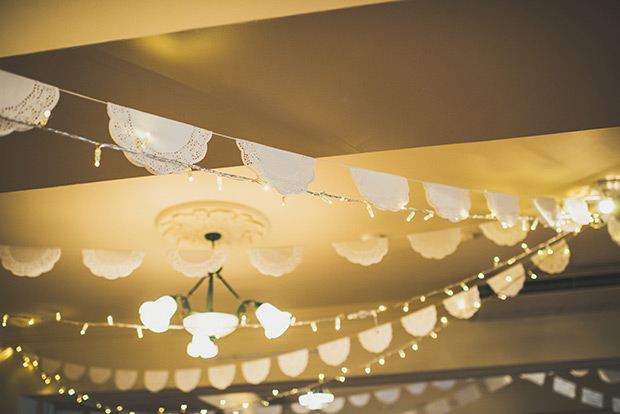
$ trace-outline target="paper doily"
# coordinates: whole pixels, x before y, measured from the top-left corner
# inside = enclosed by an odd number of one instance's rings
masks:
[[[417,337],[422,337],[431,332],[435,325],[437,317],[437,311],[435,306],[432,305],[405,316],[400,319],[403,326],[410,335]]]
[[[389,246],[388,239],[383,237],[370,238],[372,239],[349,242],[332,243],[333,246],[338,254],[353,263],[360,264],[364,266],[379,263],[387,253]]]
[[[519,222],[520,215],[519,200],[518,196],[510,194],[486,192],[484,194],[487,201],[487,205],[489,209],[497,218],[501,223],[505,223],[508,227],[512,227]]]
[[[446,218],[452,222],[458,222],[468,217],[471,204],[468,190],[449,186],[432,183],[423,183],[426,193],[427,200],[440,217]]]
[[[212,136],[212,132],[179,122],[136,110],[108,103],[109,127],[110,134],[115,143],[128,149],[178,161],[184,164],[194,164],[200,161],[205,157],[207,150],[207,144]],[[172,173],[182,173],[186,170],[185,166],[156,160],[146,156],[124,152],[125,156],[135,165],[146,168],[150,173],[158,175]]]
[[[525,271],[523,265],[520,263],[494,276],[487,281],[488,284],[497,295],[503,295],[506,297],[516,297],[523,287],[525,280]]]
[[[410,394],[414,395],[418,395],[422,394],[425,390],[427,386],[427,382],[419,382],[415,383],[407,384],[405,387]]]
[[[0,95],[0,115],[10,118],[27,122],[34,124],[40,124],[45,116],[45,112],[53,110],[59,99],[59,92],[58,88],[0,70],[0,90],[3,92]],[[0,119],[0,136],[5,136],[14,131],[26,131],[32,129],[32,127]]]
[[[300,375],[306,368],[308,363],[309,355],[309,351],[310,350],[306,349],[301,350],[279,355],[277,358],[278,365],[281,371],[286,375],[290,377],[296,377]]]
[[[413,249],[427,259],[441,259],[455,252],[461,241],[461,230],[458,228],[452,228],[443,230],[406,235]]]
[[[532,201],[538,212],[539,217],[544,225],[548,227],[556,227],[561,221],[561,211],[555,199],[549,198],[533,198]]]
[[[208,377],[209,381],[213,387],[219,390],[223,390],[232,384],[235,376],[236,370],[236,364],[226,364],[228,365],[217,366],[208,368]]]
[[[189,392],[195,389],[199,382],[201,375],[201,368],[191,368],[189,369],[179,369],[175,371],[174,376],[175,384],[178,389],[184,392]]]
[[[134,251],[121,251],[105,250],[83,249],[82,252],[84,265],[90,269],[93,274],[111,280],[127,276],[140,266],[146,252]]]
[[[347,398],[350,404],[358,408],[365,406],[369,403],[371,397],[371,393],[365,392],[367,393],[363,393],[350,395]]]
[[[345,398],[343,397],[338,397],[333,400],[334,401],[323,406],[324,407],[320,410],[322,411],[329,414],[334,414],[340,412],[344,407],[345,402]]]
[[[111,378],[112,374],[112,369],[108,368],[98,367],[89,367],[89,377],[92,383],[97,384],[102,384],[107,382]]]
[[[513,246],[519,242],[523,241],[526,237],[529,230],[528,226],[515,225],[511,227],[504,228],[500,222],[494,221],[490,222],[484,223],[479,226],[485,236],[496,244],[502,246]]]
[[[270,371],[271,367],[271,358],[263,358],[256,360],[248,361],[241,364],[242,373],[246,381],[251,384],[258,384],[264,381],[267,377]]]
[[[349,337],[345,337],[337,340],[322,344],[318,346],[318,352],[321,360],[328,365],[333,366],[337,366],[343,363],[347,358],[350,352],[350,348],[351,342]]]
[[[350,172],[355,183],[358,189],[364,198],[379,209],[391,211],[398,211],[409,202],[409,188],[407,179],[399,176],[357,168],[350,168]]]
[[[247,250],[247,252],[250,262],[261,274],[278,277],[291,272],[295,270],[302,260],[304,248],[303,246],[293,246],[291,247],[278,247],[251,249]]]
[[[19,247],[21,246],[0,246],[0,259],[3,267],[17,276],[21,276],[36,277],[51,270],[59,259],[61,255],[61,250],[57,248]]]
[[[169,374],[168,370],[145,370],[144,373],[144,380],[145,388],[151,392],[155,393],[160,391],[165,388],[168,380]]]
[[[549,274],[557,274],[563,272],[569,264],[570,258],[570,250],[565,240],[560,240],[560,241],[550,246],[551,254],[548,249],[543,249],[541,255],[535,254],[537,255],[532,256],[532,261],[536,267]]]
[[[443,304],[447,311],[453,316],[460,319],[469,319],[477,312],[480,307],[480,298],[479,291],[477,286],[473,286],[467,291],[463,291],[443,300]]]
[[[574,222],[580,225],[588,225],[591,220],[591,216],[589,211],[588,206],[586,201],[582,199],[572,198],[564,198],[564,204],[565,208]]]
[[[204,277],[209,273],[213,273],[221,268],[227,256],[227,251],[220,249],[213,249],[211,250],[180,250],[168,251],[166,257],[174,269],[189,277]]]
[[[363,331],[358,334],[358,339],[363,348],[367,351],[373,353],[380,353],[386,349],[390,345],[392,338],[392,323],[386,323],[376,327]]]
[[[137,380],[138,376],[138,370],[126,370],[116,369],[114,376],[114,381],[117,388],[122,391],[126,391],[132,388],[135,384]]]
[[[274,148],[243,140],[236,140],[237,144],[242,154],[242,160],[245,165],[257,174],[259,178],[270,186],[274,188],[284,196],[295,194],[301,194],[306,192],[308,187],[315,177],[314,170],[316,159],[298,154]]]

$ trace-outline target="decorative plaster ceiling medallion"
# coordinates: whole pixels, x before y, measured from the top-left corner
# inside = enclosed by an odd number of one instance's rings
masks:
[[[250,207],[244,205],[233,203],[210,201],[197,201],[173,206],[161,212],[155,220],[156,227],[164,239],[182,249],[203,249],[212,247],[211,241],[206,239],[205,235],[209,233],[219,233],[222,237],[217,242],[217,248],[224,248],[241,245],[250,245],[255,243],[265,236],[270,227],[268,219],[260,212]]]

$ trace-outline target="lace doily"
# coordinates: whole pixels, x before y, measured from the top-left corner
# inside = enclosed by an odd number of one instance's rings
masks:
[[[306,414],[310,412],[310,409],[301,405],[297,402],[294,402],[290,404],[290,405],[291,410],[296,414]]]
[[[350,352],[350,348],[351,342],[349,337],[345,337],[337,340],[322,344],[318,346],[318,350],[319,356],[322,361],[328,365],[333,366],[337,366],[343,363],[347,358]]]
[[[520,216],[519,200],[518,196],[510,194],[498,193],[489,192],[485,191],[485,196],[489,210],[496,216],[500,223],[505,223],[508,227],[512,227],[519,222]]]
[[[572,198],[564,198],[564,204],[565,208],[574,222],[580,225],[588,225],[591,220],[591,216],[589,211],[588,206],[586,201],[582,199]]]
[[[86,371],[86,366],[77,364],[69,363],[65,363],[63,367],[63,371],[67,379],[75,381],[80,379]]]
[[[546,377],[546,373],[542,372],[540,373],[528,373],[522,374],[521,373],[520,378],[531,382],[539,386],[545,385],[544,384]]]
[[[305,193],[315,177],[314,168],[316,160],[302,155],[274,148],[243,140],[237,140],[237,146],[241,150],[243,163],[255,173],[261,180],[277,190],[281,194],[285,196]]]
[[[481,391],[479,389],[475,384],[472,384],[455,391],[454,392],[454,398],[457,405],[461,407],[467,405],[471,404],[478,400],[482,397]]]
[[[344,407],[345,402],[345,398],[343,397],[336,397],[333,402],[324,405],[321,410],[322,411],[329,414],[334,414],[340,412]]]
[[[406,235],[413,250],[420,254],[427,259],[441,259],[455,252],[461,241],[461,230],[458,228],[452,228],[443,230]]]
[[[379,353],[386,349],[390,345],[392,338],[392,323],[386,323],[358,333],[358,339],[363,348],[369,352],[375,353]]]
[[[213,387],[219,390],[223,390],[229,387],[232,383],[234,379],[236,371],[236,367],[235,364],[226,364],[228,365],[217,366],[208,368],[208,377],[209,381]]]
[[[407,179],[399,176],[357,168],[350,168],[350,172],[355,183],[358,189],[364,198],[379,209],[391,211],[398,211],[409,202],[409,188]]]
[[[513,266],[506,270],[501,272],[486,281],[488,284],[497,295],[502,295],[506,297],[516,297],[523,287],[525,280],[525,271],[523,265],[520,263]]]
[[[427,200],[440,217],[446,218],[452,222],[458,222],[468,217],[471,204],[468,190],[449,186],[432,183],[423,183],[426,193]]]
[[[89,367],[89,377],[92,383],[97,384],[103,384],[107,382],[111,378],[112,374],[112,369],[108,368],[98,367]]]
[[[608,384],[616,384],[616,383],[620,382],[620,371],[618,371],[607,369],[598,369],[597,372],[601,380]]]
[[[532,261],[536,267],[549,274],[557,274],[563,272],[569,264],[570,258],[570,250],[565,240],[560,240],[560,241],[550,246],[551,251],[543,249],[542,252],[542,256],[537,254],[532,257]]]
[[[347,398],[350,404],[358,408],[365,406],[369,403],[371,397],[371,393],[365,392],[367,393],[363,393],[351,395],[350,394]]]
[[[529,230],[529,226],[522,226],[516,225],[512,227],[504,228],[500,222],[494,221],[484,223],[479,226],[485,236],[496,244],[502,246],[513,246],[526,238]]]
[[[494,392],[510,384],[514,381],[510,375],[504,375],[500,376],[490,377],[484,378],[484,381],[487,387],[490,392]]]
[[[569,371],[572,376],[580,378],[586,376],[590,371],[589,369],[585,369],[577,370],[574,369]]]
[[[271,367],[271,358],[263,358],[257,360],[249,361],[242,363],[241,366],[242,373],[246,381],[251,384],[258,384],[264,381],[267,377],[270,371]]]
[[[165,388],[168,380],[169,374],[168,370],[144,370],[144,383],[146,389],[153,393],[158,392]]]
[[[446,414],[453,410],[450,401],[446,398],[441,398],[428,403],[425,407],[425,414]]]
[[[301,350],[279,355],[277,358],[278,365],[281,371],[286,375],[293,378],[299,376],[306,368],[308,363],[309,355],[309,351],[310,350],[306,349]]]
[[[387,253],[389,246],[388,239],[383,237],[377,237],[364,240],[349,242],[332,243],[333,246],[338,254],[353,263],[360,264],[364,266],[379,263]]]
[[[473,286],[467,291],[463,291],[443,300],[443,304],[447,311],[453,316],[460,319],[469,319],[477,312],[480,307],[480,298],[479,291],[477,286]]]
[[[610,236],[613,241],[620,246],[620,221],[613,217],[609,217],[607,224],[607,229]]]
[[[425,336],[430,332],[431,332],[435,325],[437,317],[436,307],[432,305],[405,316],[400,319],[403,326],[410,335],[417,337],[421,337]]]
[[[175,384],[178,389],[184,392],[189,392],[195,389],[199,382],[201,375],[201,368],[192,368],[190,369],[179,369],[175,371],[174,376]]]
[[[205,157],[207,150],[207,144],[212,136],[212,132],[179,122],[136,110],[108,103],[109,127],[110,134],[115,143],[128,149],[153,155],[159,157],[173,159],[185,164],[194,164],[200,161]],[[184,173],[187,167],[176,164],[159,161],[143,155],[126,153],[125,154],[129,161],[138,166],[143,167],[153,174]]]
[[[415,383],[407,384],[405,387],[410,394],[414,395],[418,395],[422,394],[425,390],[427,386],[427,382],[419,382]]]
[[[441,380],[433,381],[432,384],[434,387],[440,390],[447,390],[451,389],[455,385],[456,381],[452,379],[448,379],[450,380]]]
[[[556,375],[553,379],[553,391],[559,394],[572,399],[576,398],[576,384],[573,382],[565,379]]]
[[[604,405],[604,394],[602,393],[586,387],[582,387],[581,402],[586,405],[597,408],[603,409]]]
[[[0,259],[3,267],[17,276],[21,276],[36,277],[51,270],[59,259],[61,255],[61,250],[57,248],[19,247],[20,246],[0,246]]]
[[[391,388],[387,389],[379,390],[373,393],[376,399],[384,404],[392,404],[396,402],[400,397],[401,392],[400,388]]]
[[[84,265],[90,269],[93,274],[111,280],[127,276],[140,266],[146,252],[134,251],[121,251],[105,250],[83,249],[82,252]]]
[[[213,273],[221,268],[227,256],[227,251],[220,249],[212,249],[210,250],[176,250],[167,252],[167,258],[174,269],[189,277],[204,277],[209,273]]]
[[[539,214],[539,217],[544,225],[548,227],[556,227],[561,221],[561,211],[555,199],[549,198],[533,198],[532,202]]]
[[[0,70],[0,90],[3,92],[0,95],[0,115],[10,118],[28,122],[35,124],[40,124],[44,117],[46,111],[50,111],[54,109],[59,99],[59,92],[58,88]],[[14,131],[25,131],[33,128],[32,127],[0,119],[0,136],[5,136]]]
[[[115,371],[114,377],[114,381],[117,388],[122,391],[126,391],[132,388],[135,384],[137,380],[138,376],[138,370],[121,370],[119,369]]]
[[[247,252],[250,262],[261,274],[277,277],[287,274],[295,270],[302,260],[304,248],[303,246],[293,246],[291,247],[279,247],[252,249],[247,250]]]

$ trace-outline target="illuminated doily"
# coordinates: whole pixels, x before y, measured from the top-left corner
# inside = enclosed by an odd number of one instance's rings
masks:
[[[413,249],[424,257],[430,259],[441,259],[455,252],[461,241],[461,230],[458,228],[452,228],[443,230],[406,235]]]
[[[44,118],[46,111],[50,111],[57,105],[59,98],[59,92],[58,88],[0,70],[0,109],[0,115],[6,117],[23,121],[39,125]],[[0,119],[0,136],[5,136],[14,131],[26,131],[33,128],[29,126]]]
[[[322,344],[318,346],[318,352],[320,357],[322,361],[328,365],[333,366],[337,366],[343,363],[347,358],[350,352],[350,347],[351,343],[349,337],[345,337],[337,340]]]
[[[485,192],[484,194],[487,201],[487,205],[489,209],[497,218],[501,223],[505,223],[509,227],[511,227],[518,223],[520,215],[519,200],[518,196],[514,195],[501,193]]]
[[[93,249],[83,249],[82,252],[84,265],[90,269],[93,274],[111,280],[127,276],[140,266],[146,252],[134,251],[95,250]]]
[[[368,352],[379,353],[385,350],[390,344],[392,340],[392,323],[386,323],[376,327],[363,331],[358,334],[358,339],[363,348]]]
[[[135,384],[137,380],[138,376],[138,370],[128,370],[116,369],[114,376],[114,382],[117,388],[122,391],[126,391],[132,388]]]
[[[442,380],[432,381],[432,385],[436,388],[440,390],[447,390],[451,389],[455,385],[456,381],[452,379],[448,379],[450,380]]]
[[[371,393],[365,392],[367,393],[354,394],[347,397],[349,403],[355,407],[361,407],[366,406],[369,402],[371,397]]]
[[[463,291],[443,300],[443,304],[447,311],[453,316],[460,319],[469,319],[477,312],[480,307],[480,297],[478,287],[474,286],[467,291]]]
[[[213,387],[219,390],[223,390],[232,384],[235,376],[236,370],[236,364],[226,364],[228,365],[217,366],[208,368],[208,377],[209,381]]]
[[[405,316],[400,319],[403,326],[410,335],[417,337],[422,337],[430,333],[436,324],[437,314],[436,307],[432,305]]]
[[[100,367],[89,367],[89,377],[91,381],[95,384],[102,384],[107,382],[111,378],[112,374],[112,369],[108,368]]]
[[[528,234],[529,226],[515,225],[511,227],[504,228],[500,222],[494,221],[480,224],[480,228],[485,236],[496,244],[502,246],[512,246],[524,240]]]
[[[117,144],[128,149],[178,161],[185,164],[194,164],[200,161],[205,157],[207,150],[207,144],[212,136],[212,132],[179,122],[136,110],[108,103],[109,131],[112,138]],[[146,156],[137,154],[125,153],[129,161],[138,166],[143,167],[153,174],[181,173],[187,170],[185,166],[156,160]]]
[[[401,392],[400,388],[391,388],[387,389],[379,390],[373,393],[375,397],[379,401],[384,404],[392,404],[396,402],[400,397],[400,392]]]
[[[548,227],[556,227],[561,221],[561,211],[555,199],[549,198],[533,198],[532,201],[538,212],[542,223]]]
[[[21,246],[0,246],[0,259],[4,268],[8,270],[17,276],[21,276],[36,277],[51,270],[59,259],[61,255],[61,250],[57,248],[19,247]]]
[[[301,350],[279,355],[277,358],[278,365],[281,371],[286,375],[290,377],[296,377],[300,375],[306,368],[308,363],[309,355],[309,351],[310,350],[306,349]]]
[[[523,265],[520,263],[506,270],[499,273],[488,280],[487,283],[498,296],[502,295],[506,297],[516,297],[523,287],[525,280],[525,271]]]
[[[169,374],[168,370],[144,370],[144,380],[145,388],[151,392],[155,393],[160,391],[165,388],[168,380]]]
[[[427,386],[427,382],[418,382],[416,383],[411,383],[406,385],[405,387],[410,394],[414,395],[418,395],[422,394],[425,390]]]
[[[532,261],[536,267],[549,274],[557,274],[563,272],[569,264],[570,258],[570,250],[565,240],[560,240],[560,241],[550,246],[550,249],[542,249],[542,254],[532,256]]]
[[[201,368],[191,368],[189,369],[179,369],[175,371],[174,376],[175,384],[178,389],[184,392],[189,392],[195,389],[199,382],[201,375]]]
[[[487,387],[490,392],[494,392],[512,383],[514,381],[510,375],[504,375],[500,376],[490,377],[484,378],[484,382],[485,382]]]
[[[258,384],[264,381],[267,377],[270,371],[271,365],[271,358],[263,358],[256,360],[248,361],[241,364],[241,369],[244,377],[247,382],[251,384]]]
[[[365,199],[381,210],[398,211],[409,202],[409,188],[407,179],[399,176],[357,168],[350,168],[351,174],[358,189]]]
[[[174,269],[189,277],[204,277],[209,273],[213,273],[221,268],[227,256],[227,251],[220,249],[212,249],[210,250],[176,250],[167,252],[167,258]]]
[[[446,218],[452,222],[458,222],[468,217],[471,204],[468,190],[449,186],[432,183],[423,183],[426,193],[427,200],[440,217]]]
[[[365,240],[349,242],[332,243],[333,246],[338,254],[353,263],[359,264],[366,266],[380,262],[388,251],[389,245],[387,238],[379,237],[375,237]]]
[[[588,206],[586,201],[582,199],[572,198],[564,198],[564,204],[565,208],[574,222],[580,225],[588,225],[591,220],[591,216],[589,211]]]
[[[620,245],[620,221],[613,217],[609,217],[607,224],[607,229],[609,234],[611,238],[616,244]]]
[[[247,141],[241,140],[237,140],[237,145],[241,151],[243,164],[256,173],[259,178],[270,186],[274,188],[284,196],[295,194],[301,194],[306,192],[310,183],[315,179],[314,168],[316,160],[312,158]]]
[[[343,397],[338,397],[334,399],[334,401],[323,406],[321,410],[322,411],[329,414],[334,414],[339,412],[344,408],[345,402],[345,398]]]
[[[246,250],[251,264],[262,274],[271,276],[278,277],[291,272],[301,263],[303,256],[304,246],[294,246],[290,247],[278,247],[251,249]]]

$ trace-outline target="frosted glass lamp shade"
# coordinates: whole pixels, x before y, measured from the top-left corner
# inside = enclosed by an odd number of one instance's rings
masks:
[[[262,303],[256,310],[256,315],[260,323],[263,327],[265,331],[265,336],[270,339],[276,338],[282,335],[287,330],[291,323],[291,313],[281,311],[271,304],[269,303]]]
[[[187,348],[187,352],[189,356],[196,358],[200,357],[204,359],[215,357],[218,353],[218,348],[210,338],[206,335],[200,333],[193,336],[192,341],[188,344]]]
[[[173,297],[167,295],[161,297],[155,301],[148,301],[142,304],[139,309],[140,319],[146,328],[153,332],[160,333],[167,331],[170,324],[170,320],[178,308],[176,301]]]
[[[328,392],[313,392],[311,391],[306,394],[300,395],[298,399],[299,404],[311,410],[317,410],[322,408],[326,404],[330,403],[334,401],[334,395]]]
[[[195,312],[183,319],[183,327],[192,335],[198,335],[198,334],[210,337],[220,338],[230,334],[237,328],[239,321],[236,315],[226,313],[214,312]]]

